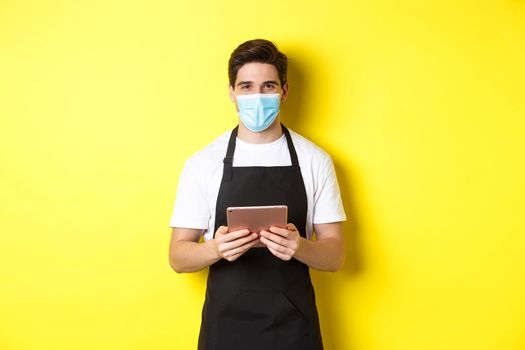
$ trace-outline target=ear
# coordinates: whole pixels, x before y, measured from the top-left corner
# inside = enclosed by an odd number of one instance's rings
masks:
[[[235,102],[236,101],[235,98],[235,93],[233,88],[230,84],[229,87],[229,95],[231,102]]]
[[[282,86],[281,98],[281,102],[287,101],[286,100],[288,95],[288,91],[289,87],[288,82],[284,82],[286,83]]]

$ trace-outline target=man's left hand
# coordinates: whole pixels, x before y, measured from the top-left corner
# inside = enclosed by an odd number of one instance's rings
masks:
[[[294,256],[299,249],[301,242],[301,237],[299,232],[295,226],[291,223],[289,223],[286,228],[270,227],[269,231],[264,230],[260,232],[260,242],[267,246],[271,253],[282,260],[288,261]]]

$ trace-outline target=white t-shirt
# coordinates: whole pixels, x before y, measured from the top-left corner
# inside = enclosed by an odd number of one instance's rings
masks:
[[[223,160],[226,153],[231,130],[219,136],[215,141],[193,155],[187,160],[180,176],[173,213],[170,222],[170,227],[203,229],[205,240],[212,239],[214,232],[216,203],[223,172]],[[338,184],[332,160],[326,152],[305,138],[289,129],[297,155],[307,195],[308,206],[306,228],[307,238],[311,239],[313,232],[313,224],[327,223],[345,221],[346,217],[342,203]],[[235,151],[233,159],[233,166],[291,166],[291,160],[284,133],[278,140],[264,144],[253,144],[245,142],[237,138]]]

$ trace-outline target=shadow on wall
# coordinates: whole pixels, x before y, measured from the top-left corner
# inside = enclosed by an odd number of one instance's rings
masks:
[[[281,122],[302,135],[303,125],[308,125],[309,114],[305,112],[308,107],[308,102],[304,97],[308,95],[309,87],[307,77],[302,73],[307,70],[306,65],[294,57],[288,57],[288,69],[287,76],[289,87],[289,94],[286,101],[282,105],[282,115]]]
[[[349,327],[342,327],[338,322],[343,319],[348,319],[348,315],[341,315],[341,308],[336,296],[341,294],[335,293],[341,286],[342,278],[347,282],[364,270],[363,260],[360,254],[360,232],[358,222],[357,206],[353,195],[351,178],[348,166],[341,165],[337,158],[333,158],[335,169],[340,187],[343,204],[347,215],[347,220],[344,224],[344,233],[346,253],[346,262],[344,268],[335,275],[331,273],[311,270],[320,317],[324,345],[327,350],[334,349],[341,349],[350,342],[351,335]],[[297,57],[289,56],[288,78],[290,87],[290,93],[287,100],[283,105],[284,124],[316,143],[316,135],[310,135],[305,132],[305,125],[311,125],[317,122],[312,114],[307,112],[311,105],[318,102],[311,98],[316,96],[315,89],[308,79],[308,65]],[[318,145],[323,148],[323,144]]]

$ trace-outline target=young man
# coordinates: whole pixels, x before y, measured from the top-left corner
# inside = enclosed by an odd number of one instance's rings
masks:
[[[309,267],[324,271],[337,271],[342,267],[345,258],[342,229],[342,223],[346,218],[332,161],[328,154],[306,139],[281,125],[279,109],[281,102],[285,102],[288,94],[287,69],[287,57],[270,41],[259,39],[245,42],[235,49],[229,61],[230,100],[235,103],[240,123],[233,131],[225,133],[209,145],[188,159],[180,177],[174,209],[170,224],[173,229],[169,254],[170,265],[177,273],[198,271],[209,266],[209,272],[199,340],[199,349],[230,350],[323,350],[314,291],[310,280]],[[286,228],[271,227],[268,231],[252,233],[247,230],[227,231],[226,208],[232,206],[251,206],[284,204],[288,206],[288,224]],[[205,242],[198,243],[203,233]],[[311,240],[315,232],[317,240]]]

